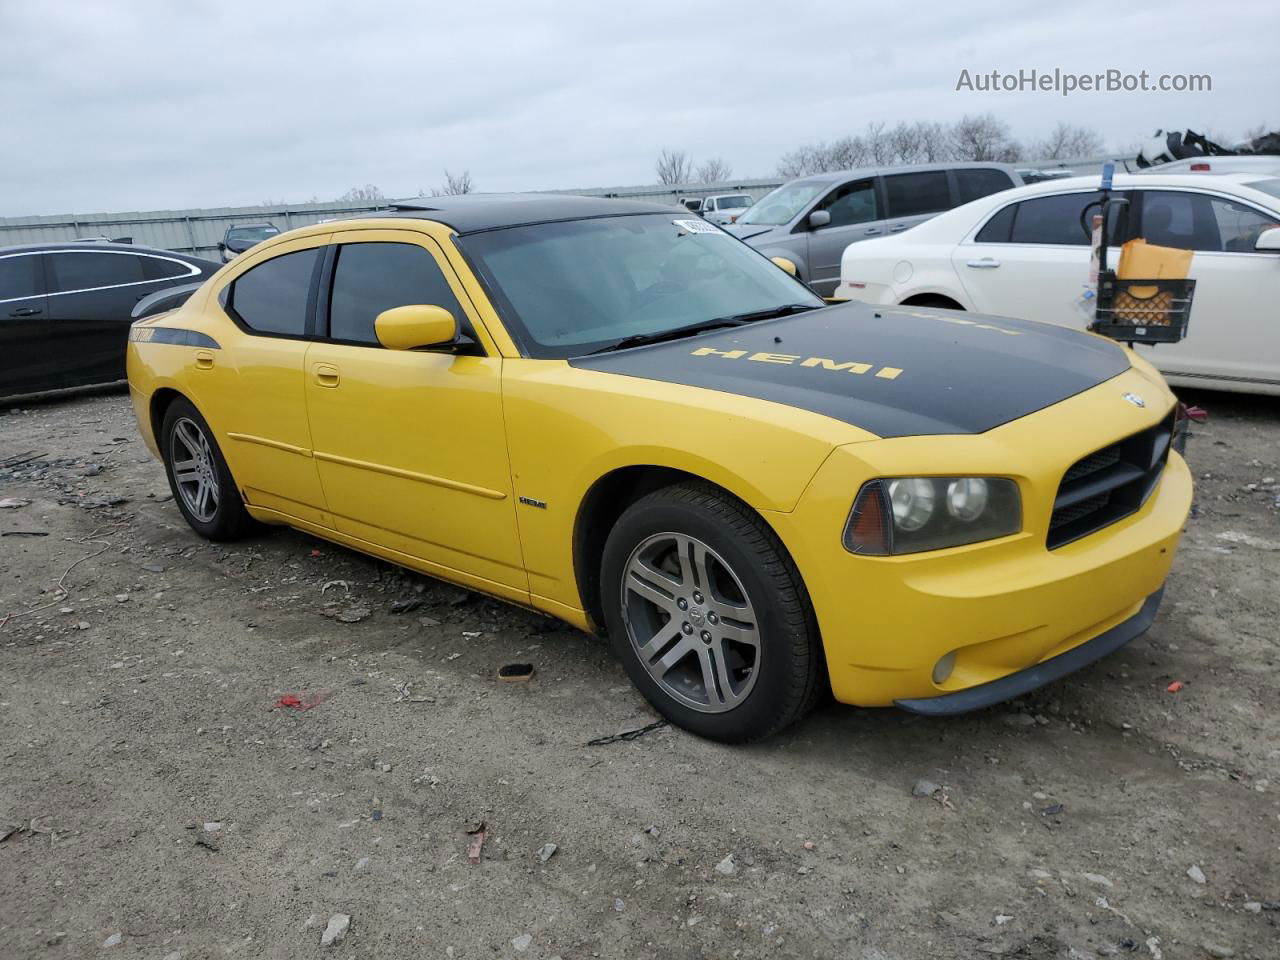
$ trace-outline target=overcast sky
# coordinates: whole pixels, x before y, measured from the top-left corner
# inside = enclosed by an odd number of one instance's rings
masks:
[[[654,183],[654,159],[663,147],[685,149],[697,160],[721,155],[740,177],[773,175],[779,156],[798,145],[859,132],[870,122],[924,119],[949,122],[967,113],[995,112],[1023,139],[1043,137],[1058,120],[1095,127],[1111,146],[1128,146],[1160,127],[1214,132],[1233,139],[1258,123],[1280,128],[1280,4],[1272,0],[1174,0],[1122,10],[1112,2],[816,3],[575,2],[430,3],[211,0],[197,4],[136,0],[0,0],[0,131],[0,216],[105,212],[333,199],[355,185],[375,184],[388,196],[408,196],[441,183],[444,169],[469,170],[478,190],[492,191]],[[1080,73],[1107,70],[1211,74],[1211,93],[957,93],[959,73],[1055,68]]]

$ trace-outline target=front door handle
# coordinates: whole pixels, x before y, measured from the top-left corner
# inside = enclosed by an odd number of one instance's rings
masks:
[[[864,233],[869,236],[873,235],[877,235],[881,233],[881,229],[878,227],[870,227],[865,229]]]
[[[340,376],[339,369],[334,365],[327,363],[319,363],[314,366],[314,372],[316,383],[323,387],[333,388],[338,386],[340,382]]]
[[[998,268],[1001,263],[993,258],[987,257],[980,259],[967,261],[967,266],[974,268],[980,268],[985,269]]]
[[[40,308],[19,308],[10,312],[9,317],[22,318],[36,316],[43,312]]]

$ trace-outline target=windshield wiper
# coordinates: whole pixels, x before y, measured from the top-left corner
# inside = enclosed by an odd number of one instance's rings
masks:
[[[693,324],[648,334],[631,335],[605,347],[592,351],[587,355],[593,355],[689,337],[705,331],[740,326],[753,322],[810,310],[818,307],[808,304],[789,304],[783,306],[711,319]]]

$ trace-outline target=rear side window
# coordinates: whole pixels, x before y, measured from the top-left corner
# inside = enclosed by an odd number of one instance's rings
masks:
[[[1036,198],[1024,201],[1018,205],[1009,240],[1014,243],[1089,246],[1090,239],[1086,229],[1093,214],[1098,212],[1099,194],[1095,192],[1066,194]],[[1085,207],[1094,208],[1086,214]]]
[[[979,169],[963,168],[954,170],[956,189],[955,205],[959,205],[1011,188],[1015,184],[1006,172],[996,169]]]
[[[43,283],[39,271],[39,257],[35,255],[22,255],[0,258],[0,301],[26,298],[43,294]]]
[[[889,218],[906,217],[934,213],[948,209],[952,206],[946,171],[888,175],[884,179]]]
[[[192,274],[192,268],[186,264],[178,261],[156,257],[144,256],[140,258],[145,277],[149,280],[162,280],[188,276]]]
[[[305,335],[308,302],[312,279],[321,249],[316,248],[278,256],[252,268],[234,281],[229,302],[230,309],[245,326],[258,333],[292,336]]]
[[[1010,204],[1001,209],[983,227],[975,237],[975,242],[982,243],[1009,243],[1011,230],[1018,204]]]
[[[145,280],[140,257],[136,255],[95,252],[66,251],[48,253],[48,263],[51,271],[50,284],[50,293],[79,291],[141,282]]]
[[[461,330],[465,327],[465,318],[435,258],[424,248],[414,244],[371,242],[344,245],[339,248],[333,278],[329,315],[329,335],[331,339],[363,344],[378,344],[373,322],[379,313],[400,306],[419,304],[440,306],[452,313]]]

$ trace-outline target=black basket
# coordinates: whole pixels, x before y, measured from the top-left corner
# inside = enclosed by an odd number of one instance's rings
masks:
[[[1109,272],[1100,276],[1095,319],[1090,330],[1123,342],[1156,343],[1180,342],[1187,334],[1196,280],[1140,279],[1119,279]]]

